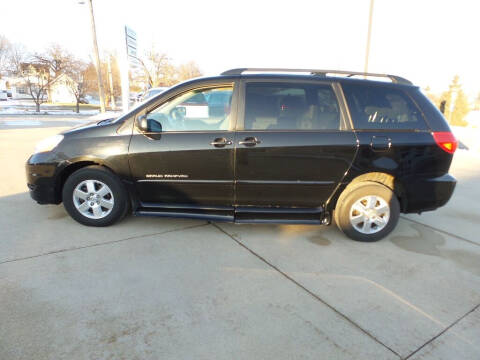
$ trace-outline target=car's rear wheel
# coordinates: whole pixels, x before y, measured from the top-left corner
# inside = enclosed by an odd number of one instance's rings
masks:
[[[62,194],[64,206],[72,218],[85,225],[92,226],[106,226],[110,225],[124,217],[128,210],[128,195],[121,181],[111,171],[99,166],[90,166],[78,170],[69,176],[64,185]]]
[[[347,187],[338,200],[335,212],[335,220],[339,229],[352,239],[358,241],[370,242],[379,240],[386,236],[394,229],[398,222],[400,211],[399,201],[393,191],[387,187],[379,183],[363,181]]]

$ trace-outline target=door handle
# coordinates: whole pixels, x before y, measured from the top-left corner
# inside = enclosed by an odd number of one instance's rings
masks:
[[[225,138],[217,138],[212,142],[209,144],[216,147],[223,147],[227,145],[232,145],[232,141],[228,140]]]
[[[260,143],[262,142],[255,137],[246,137],[243,141],[239,141],[239,145],[251,146],[255,146]]]

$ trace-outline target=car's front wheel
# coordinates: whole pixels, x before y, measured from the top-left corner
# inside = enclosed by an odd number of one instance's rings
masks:
[[[353,240],[368,242],[376,241],[381,239],[389,234],[394,229],[398,222],[400,211],[400,207],[398,199],[392,190],[382,184],[368,181],[363,181],[346,188],[339,198],[334,214],[336,223],[340,230]]]
[[[62,194],[64,206],[71,217],[80,223],[90,226],[106,226],[110,225],[124,217],[128,210],[128,195],[121,181],[111,171],[99,166],[89,166],[78,170],[69,176],[64,185]]]

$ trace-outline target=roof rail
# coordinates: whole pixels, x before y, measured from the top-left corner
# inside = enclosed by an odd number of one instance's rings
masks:
[[[399,76],[388,74],[371,73],[350,71],[334,70],[305,69],[277,68],[235,68],[222,72],[221,75],[240,75],[245,72],[280,72],[309,73],[313,75],[322,76],[327,76],[327,74],[336,74],[345,75],[348,77],[356,76],[375,77],[385,77],[390,79],[394,83],[409,85],[413,83],[406,79]]]

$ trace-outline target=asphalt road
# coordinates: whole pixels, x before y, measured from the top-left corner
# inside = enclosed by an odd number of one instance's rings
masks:
[[[14,126],[0,131],[0,264],[0,359],[395,359],[480,359],[480,191],[477,185],[480,178],[480,157],[465,151],[456,152],[452,173],[460,180],[454,196],[445,208],[421,215],[402,216],[397,228],[388,238],[376,243],[358,243],[347,239],[333,226],[239,225],[188,220],[131,217],[110,228],[91,228],[79,225],[67,216],[62,206],[41,206],[34,203],[26,191],[24,165],[37,140],[62,130],[50,124],[34,128]],[[60,125],[66,120],[56,119]]]

